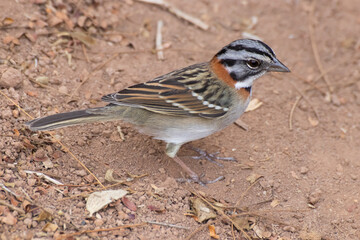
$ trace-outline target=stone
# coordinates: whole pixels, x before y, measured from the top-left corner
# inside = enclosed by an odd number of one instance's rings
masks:
[[[4,72],[3,70],[0,80],[0,87],[11,88],[11,87],[15,88],[19,88],[20,87],[23,80],[22,77],[21,73],[19,70],[9,67],[11,68],[7,68]],[[1,72],[1,68],[0,70]]]

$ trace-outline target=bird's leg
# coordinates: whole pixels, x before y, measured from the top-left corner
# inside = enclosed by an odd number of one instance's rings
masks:
[[[192,181],[196,182],[202,185],[205,185],[205,183],[203,183],[200,179],[200,177],[185,164],[178,156],[176,156],[172,159],[184,169],[182,170],[185,170],[190,177]]]
[[[198,183],[203,186],[209,183],[214,183],[225,178],[222,176],[219,177],[214,180],[208,181],[202,181],[200,177],[182,161],[176,154],[180,148],[181,146],[181,144],[176,144],[168,143],[166,148],[166,152],[168,156],[172,158],[176,163],[180,165],[183,170],[189,175],[191,179],[178,179],[183,182],[185,181],[190,182],[194,182]]]
[[[191,158],[196,159],[205,159],[221,167],[223,167],[223,164],[220,163],[215,160],[230,161],[236,161],[236,159],[232,157],[222,157],[216,156],[220,153],[219,152],[213,153],[207,153],[207,152],[203,150],[198,148],[192,147],[192,150],[196,151],[196,152],[201,155],[197,156],[194,156]]]

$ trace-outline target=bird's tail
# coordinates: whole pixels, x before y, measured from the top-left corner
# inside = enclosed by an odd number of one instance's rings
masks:
[[[35,119],[26,123],[28,128],[33,131],[43,131],[50,130],[63,127],[71,126],[88,123],[107,121],[116,119],[116,116],[120,116],[117,114],[109,114],[107,107],[101,107],[99,108],[95,108],[83,110],[61,113],[41,118]]]

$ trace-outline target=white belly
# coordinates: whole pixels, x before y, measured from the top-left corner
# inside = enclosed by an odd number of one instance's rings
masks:
[[[242,115],[246,108],[249,102],[249,100],[242,104],[238,104],[238,107],[233,107],[227,114],[220,118],[214,119],[207,119],[199,117],[186,117],[182,118],[170,116],[163,116],[159,117],[156,115],[149,119],[150,124],[146,124],[151,127],[146,127],[146,129],[140,127],[139,131],[145,134],[152,136],[156,139],[162,140],[168,143],[181,144],[203,138],[223,129],[231,124],[235,121]]]

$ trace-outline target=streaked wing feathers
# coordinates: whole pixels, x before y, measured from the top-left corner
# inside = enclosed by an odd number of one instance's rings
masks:
[[[135,85],[115,93],[104,96],[101,100],[114,104],[125,105],[142,108],[161,114],[177,116],[198,116],[206,118],[214,118],[222,116],[228,111],[230,103],[229,97],[226,97],[224,86],[216,81],[208,69],[208,62],[187,67],[156,78],[148,82]]]

